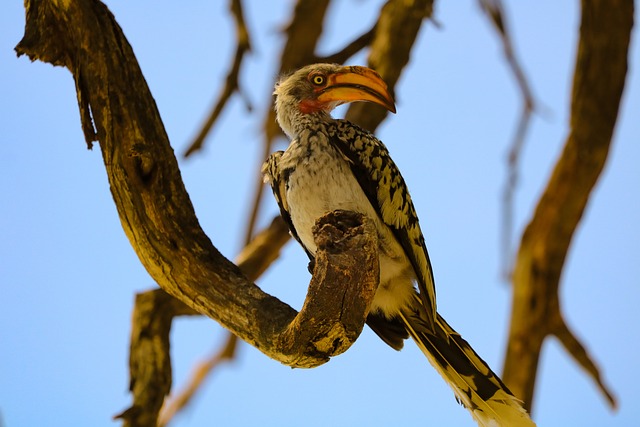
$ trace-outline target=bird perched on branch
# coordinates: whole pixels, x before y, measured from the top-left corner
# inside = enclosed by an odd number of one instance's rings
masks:
[[[280,79],[275,88],[275,106],[278,123],[291,140],[288,150],[273,153],[263,165],[264,180],[270,184],[281,212],[293,235],[313,261],[316,251],[312,230],[317,219],[327,213],[339,209],[359,212],[369,217],[375,224],[379,240],[380,282],[366,322],[392,349],[401,350],[405,339],[410,336],[453,390],[457,399],[467,408],[480,426],[535,426],[520,402],[463,338],[437,313],[433,273],[418,219],[405,182],[383,143],[370,133],[347,121],[332,118],[330,113],[337,105],[357,101],[366,101],[378,104],[395,113],[395,105],[385,83],[375,71],[365,67],[315,63]]]

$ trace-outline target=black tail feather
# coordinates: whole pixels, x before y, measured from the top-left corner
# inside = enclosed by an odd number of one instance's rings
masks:
[[[438,314],[435,325],[435,331],[431,330],[421,316],[419,308],[414,311],[402,313],[400,317],[408,332],[432,364],[453,390],[458,401],[469,410],[479,426],[500,426],[529,427],[536,426],[522,406],[522,402],[515,397],[507,387],[465,340]]]

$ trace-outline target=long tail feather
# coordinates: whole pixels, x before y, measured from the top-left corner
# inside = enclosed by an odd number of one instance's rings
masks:
[[[484,427],[533,427],[535,424],[522,406],[522,402],[515,397],[500,379],[461,336],[438,314],[436,321],[436,334],[431,333],[426,329],[426,325],[419,313],[402,313],[401,317],[409,333],[434,367],[451,387],[456,395],[457,400],[467,408],[478,425]]]

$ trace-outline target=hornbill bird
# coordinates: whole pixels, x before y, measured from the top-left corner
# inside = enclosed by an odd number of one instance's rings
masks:
[[[275,88],[275,108],[279,125],[292,141],[286,150],[273,153],[262,167],[264,178],[271,186],[282,215],[289,226],[292,235],[302,245],[312,262],[317,250],[311,230],[317,219],[327,213],[338,209],[359,212],[372,220],[378,230],[380,279],[366,322],[379,337],[396,350],[400,350],[405,339],[410,336],[453,390],[458,401],[466,407],[479,426],[534,426],[521,403],[464,339],[437,313],[433,273],[418,219],[405,182],[383,143],[367,131],[347,121],[332,118],[330,112],[338,105],[358,100],[376,103],[395,113],[394,102],[382,78],[374,71],[366,67],[331,64],[317,64],[304,67],[280,79]]]

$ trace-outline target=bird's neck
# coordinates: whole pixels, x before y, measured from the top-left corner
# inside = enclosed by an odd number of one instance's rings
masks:
[[[306,113],[302,111],[298,105],[293,105],[289,103],[276,103],[277,121],[282,129],[291,140],[297,139],[303,131],[311,129],[317,129],[323,124],[329,123],[334,120],[327,111],[321,110]]]

